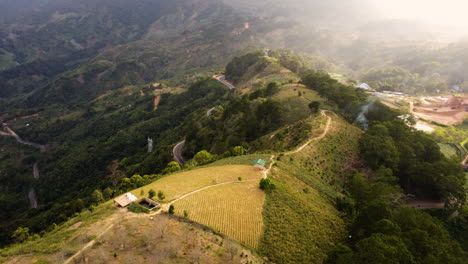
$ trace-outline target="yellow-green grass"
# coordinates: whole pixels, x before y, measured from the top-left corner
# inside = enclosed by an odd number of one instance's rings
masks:
[[[276,164],[271,170],[270,177],[277,188],[267,195],[263,213],[265,226],[264,233],[260,242],[259,251],[270,258],[273,263],[323,263],[328,253],[334,246],[345,238],[346,227],[334,205],[336,198],[340,197],[345,178],[358,156],[358,139],[361,131],[331,113],[326,114],[332,118],[332,123],[328,134],[323,138],[313,142],[298,153],[286,156],[278,156]]]
[[[270,156],[272,155],[268,154],[247,154],[249,155],[244,155],[231,157],[219,160],[212,163],[207,166],[214,166],[235,165],[251,165],[252,162],[257,159],[262,159],[266,161],[268,163],[264,166],[267,167],[269,166]]]
[[[265,193],[259,187],[259,181],[252,181],[248,182],[241,182],[215,186],[193,194],[179,200],[174,203],[175,211],[177,215],[183,216],[186,210],[189,219],[208,226],[221,233],[236,240],[245,245],[252,248],[257,248],[263,229],[263,225],[262,210],[265,198]]]
[[[261,80],[266,84],[273,82],[288,82],[291,80],[294,82],[296,82],[300,80],[300,79],[295,73],[289,72],[285,72],[283,73],[279,73],[271,74],[267,76],[262,78]],[[283,70],[285,69],[280,69],[280,71]]]
[[[340,82],[344,82],[346,81],[346,77],[342,74],[336,73],[329,73],[330,77]]]
[[[150,184],[132,191],[132,193],[138,197],[142,197],[141,192],[143,190],[144,195],[147,196],[149,190],[162,191],[165,195],[164,201],[170,201],[178,198],[183,195],[210,185],[234,181],[238,181],[238,177],[242,177],[243,180],[255,179],[259,179],[263,176],[261,173],[250,165],[227,165],[225,166],[219,166],[207,167],[169,175]]]
[[[55,227],[54,229],[47,232],[42,237],[19,244],[14,244],[6,248],[0,250],[0,263],[3,263],[14,256],[18,261],[13,263],[35,263],[29,259],[35,259],[39,257],[45,257],[54,263],[61,263],[65,257],[72,255],[83,246],[97,236],[103,229],[106,225],[110,223],[108,219],[118,211],[116,207],[112,205],[112,201],[109,201],[96,207],[94,211],[87,210],[81,213],[77,216]]]
[[[450,158],[454,157],[454,156],[458,158],[458,154],[457,150],[453,145],[449,144],[444,144],[440,143],[438,144],[442,153],[443,153],[445,157]]]
[[[312,112],[309,107],[309,104],[313,101],[317,101],[321,102],[324,100],[314,91],[306,88],[301,85],[293,84],[289,84],[281,87],[280,92],[276,94],[273,98],[281,102],[284,110],[285,120],[288,120],[289,123],[293,123],[306,118],[313,113]]]
[[[291,151],[302,145],[311,138],[319,137],[325,130],[327,122],[327,117],[318,113],[313,115],[312,115],[305,119],[266,135],[251,143],[251,146],[263,149],[267,149],[278,152]]]
[[[282,99],[294,97],[299,97],[298,92],[300,91],[302,95],[300,96],[308,102],[317,101],[324,101],[324,99],[318,95],[319,94],[315,91],[307,88],[302,85],[298,84],[288,84],[282,86],[280,92],[273,97],[281,100]]]
[[[331,198],[335,198],[334,191],[341,191],[345,180],[345,176],[353,167],[355,163],[359,164],[358,140],[362,133],[362,131],[356,127],[347,123],[347,122],[331,113],[326,114],[332,118],[332,123],[326,136],[320,140],[313,142],[301,151],[291,156],[295,165],[305,169],[305,174],[298,175],[299,179],[319,190],[328,194]]]
[[[345,237],[345,223],[340,217],[339,212],[335,209],[332,201],[319,190],[305,183],[299,179],[308,174],[306,170],[290,163],[288,159],[281,159],[272,170],[271,177],[277,189],[267,194],[263,215],[265,227],[258,251],[267,256],[274,263],[323,263],[329,251]]]

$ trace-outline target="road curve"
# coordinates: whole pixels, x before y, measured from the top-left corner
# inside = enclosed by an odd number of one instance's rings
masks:
[[[33,174],[35,179],[38,180],[40,176],[38,164],[38,162],[35,162],[33,165]]]
[[[217,107],[212,107],[214,108],[209,109],[206,114],[207,114],[207,117],[210,117],[212,113],[212,111]]]
[[[45,152],[47,149],[48,148],[44,145],[39,144],[31,142],[24,140],[11,129],[7,126],[4,125],[4,126],[8,132],[8,133],[1,131],[0,130],[0,135],[7,136],[11,136],[15,138],[17,142],[21,143],[22,144],[32,146],[39,149],[41,153],[42,152]]]
[[[328,133],[331,125],[332,125],[332,121],[331,117],[326,115],[326,111],[327,112],[335,113],[327,110],[321,110],[321,115],[327,117],[327,123],[325,129],[321,135],[317,137],[309,139],[306,143],[296,149],[296,150],[284,153],[284,155],[290,155],[295,154],[301,151],[311,143],[314,141],[319,140],[320,140],[325,137]]]
[[[177,162],[182,166],[184,165],[185,161],[182,154],[182,150],[185,144],[185,140],[181,142],[180,142],[175,145],[173,149],[173,153],[172,154],[176,162]]]
[[[224,75],[214,75],[213,78],[220,82],[222,84],[229,88],[231,90],[235,88],[235,86],[229,82],[227,81],[226,80]]]

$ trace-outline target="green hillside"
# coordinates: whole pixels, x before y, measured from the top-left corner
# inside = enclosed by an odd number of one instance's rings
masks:
[[[353,167],[353,163],[359,161],[358,155],[357,140],[361,132],[341,119],[330,114],[332,118],[331,129],[324,138],[311,143],[300,152],[289,155],[279,155],[273,168],[271,177],[276,186],[275,190],[267,194],[267,200],[264,207],[265,229],[260,248],[260,252],[266,255],[275,263],[322,263],[334,246],[346,237],[346,224],[341,217],[341,213],[335,208],[335,200],[342,196],[343,186],[349,175],[348,168]]]

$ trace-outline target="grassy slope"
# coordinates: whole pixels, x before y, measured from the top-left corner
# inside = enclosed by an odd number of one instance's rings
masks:
[[[180,220],[164,214],[153,217],[130,214],[123,219],[99,240],[99,243],[94,246],[77,259],[76,263],[120,263],[124,264],[131,263],[231,263],[245,263],[252,261],[251,263],[262,263],[260,258],[236,243],[198,225],[194,225],[190,222]]]
[[[334,198],[339,196],[340,185],[342,177],[346,174],[346,166],[356,157],[357,147],[357,139],[360,133],[358,129],[346,123],[338,118],[334,117],[332,128],[327,136],[323,139],[310,145],[300,152],[291,156],[282,156],[272,170],[271,177],[277,187],[274,191],[268,194],[264,208],[265,231],[260,244],[260,253],[267,255],[274,263],[321,263],[336,242],[340,241],[345,235],[345,225],[338,212],[334,207]]]
[[[0,262],[3,263],[7,260],[15,259],[19,262],[12,261],[12,263],[32,263],[34,259],[45,258],[56,263],[60,263],[65,258],[72,255],[84,245],[95,238],[106,224],[109,217],[117,212],[117,209],[109,202],[99,205],[94,212],[85,211],[77,216],[49,231],[42,237],[35,240],[13,245],[0,251]]]
[[[267,149],[280,152],[289,150],[292,147],[298,146],[312,137],[316,137],[323,133],[325,127],[326,121],[326,117],[320,114],[315,114],[306,119],[300,121],[269,134],[262,137],[257,140],[252,145],[257,148]]]
[[[224,166],[214,166],[192,170],[167,176],[148,185],[132,191],[136,196],[140,196],[142,189],[146,196],[151,188],[157,192],[160,190],[163,191],[166,197],[164,201],[170,201],[190,192],[210,185],[233,181],[237,181],[239,176],[245,180],[256,179],[261,179],[261,174],[251,166],[243,165],[228,165]]]
[[[261,213],[265,194],[258,189],[258,181],[254,182],[244,182],[211,188],[182,200],[177,211],[179,215],[183,215],[184,209],[190,212],[190,218],[215,229],[253,248],[257,246],[263,225]],[[110,201],[99,206],[94,212],[86,211],[66,222],[37,240],[15,245],[0,252],[0,260],[5,261],[13,257],[26,262],[36,259],[46,259],[58,264],[72,255],[85,244],[94,239],[105,226],[112,223],[117,211]],[[166,193],[166,201],[171,200],[189,192],[214,184],[238,180],[239,175],[244,180],[260,179],[262,175],[249,164],[254,158],[262,158],[267,159],[269,155],[257,154],[229,158],[218,161],[205,167],[169,175],[146,186],[132,191],[138,197],[143,189],[146,196],[149,189],[162,190]],[[205,220],[207,215],[212,216],[213,212],[202,209],[215,209],[213,218],[224,220],[215,224]],[[209,208],[202,204],[191,204],[201,201],[206,203],[208,198]],[[243,228],[233,228],[233,226],[242,224]],[[218,253],[212,255],[222,257],[224,253]],[[230,203],[229,199],[235,199],[234,204]],[[221,218],[227,215],[228,219]],[[228,249],[223,247],[222,252]],[[230,206],[224,206],[229,202]],[[237,210],[231,210],[238,206]]]

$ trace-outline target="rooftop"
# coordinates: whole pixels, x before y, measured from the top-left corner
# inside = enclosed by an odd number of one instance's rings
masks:
[[[266,161],[262,159],[257,159],[253,161],[252,164],[258,164],[264,166],[266,165]]]
[[[124,207],[128,206],[129,205],[138,199],[138,198],[131,193],[127,193],[114,199],[115,202],[119,204],[119,206]]]

